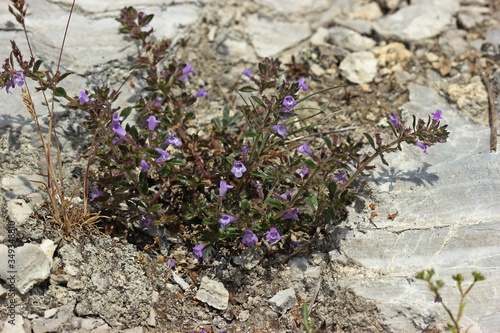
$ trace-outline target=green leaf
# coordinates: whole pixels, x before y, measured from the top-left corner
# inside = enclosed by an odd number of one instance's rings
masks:
[[[186,161],[181,159],[175,158],[174,158],[167,161],[168,164],[177,166],[181,166],[182,167],[187,165]]]
[[[331,139],[327,137],[323,136],[322,138],[325,142],[325,143],[330,150],[334,149],[333,148],[333,145]]]
[[[60,97],[66,97],[67,95],[67,94],[64,88],[60,87],[57,87],[54,92],[55,96]]]
[[[303,161],[303,162],[306,167],[310,169],[314,169],[316,168],[316,164],[311,160],[307,160],[309,159]]]
[[[136,127],[134,126],[129,126],[129,124],[127,124],[126,127],[126,131],[131,135],[133,139],[137,141],[139,137],[139,134]]]
[[[161,210],[162,204],[156,204],[152,206],[149,209],[150,212],[155,212],[159,210],[160,208]]]
[[[258,136],[258,134],[254,132],[250,131],[248,131],[244,133],[244,137],[254,137]]]
[[[329,191],[329,197],[330,201],[333,201],[335,196],[335,194],[337,191],[337,183],[334,181],[330,181],[332,182],[327,183],[327,187]]]
[[[248,207],[249,202],[248,199],[243,199],[241,202],[240,206],[241,208],[241,212],[245,213]]]
[[[376,149],[375,143],[372,137],[367,133],[363,133],[363,135],[366,137],[370,144],[373,149]]]
[[[149,14],[151,15],[147,15],[142,21],[141,19],[141,26],[143,27],[145,26],[153,19],[154,15],[155,14]]]
[[[37,60],[35,63],[33,68],[33,72],[37,72],[39,69],[39,68],[43,62],[42,60]]]
[[[250,98],[256,102],[256,103],[265,108],[266,106],[264,102],[262,100],[255,96],[251,96]]]
[[[140,190],[142,194],[147,194],[148,192],[149,187],[147,181],[144,181],[140,183]]]
[[[389,166],[388,162],[386,161],[382,153],[380,156],[380,157],[384,165]]]
[[[186,114],[184,118],[184,122],[185,121],[192,119],[195,119],[196,117],[195,113],[194,112],[190,112]]]
[[[246,86],[238,90],[240,92],[244,92],[248,93],[249,92],[253,92],[257,91],[257,89],[250,86]]]
[[[130,114],[132,110],[132,107],[127,107],[123,109],[120,114],[121,117],[124,117],[125,120]]]
[[[230,121],[229,120],[229,115],[230,109],[228,105],[226,105],[223,110],[223,119]]]
[[[318,207],[318,201],[316,196],[307,196],[305,199],[306,203],[315,211],[317,211]]]
[[[485,280],[485,277],[480,273],[476,272],[472,272],[472,274],[474,278],[474,282],[481,281]]]
[[[268,199],[264,201],[267,204],[275,208],[281,209],[283,206],[279,200],[273,199]]]
[[[62,74],[59,78],[57,82],[59,83],[60,82],[63,80],[68,76],[72,74],[74,74],[74,72],[65,72],[67,73]]]

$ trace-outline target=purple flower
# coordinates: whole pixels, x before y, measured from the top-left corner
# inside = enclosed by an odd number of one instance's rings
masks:
[[[168,157],[169,157],[169,153],[164,150],[159,148],[155,148],[155,150],[162,156],[159,156],[155,161],[159,163],[167,161]]]
[[[335,177],[334,175],[334,180],[338,182],[343,181],[341,182],[346,182],[347,180],[346,176],[346,172],[345,170],[341,170]]]
[[[150,131],[153,131],[155,128],[157,124],[161,123],[161,121],[157,120],[155,116],[151,115],[147,120],[148,128]]]
[[[178,147],[179,146],[182,144],[181,140],[179,138],[175,137],[175,133],[171,132],[171,133],[165,142],[165,145],[169,145],[172,144]]]
[[[416,147],[417,146],[422,149],[425,154],[427,154],[427,149],[429,146],[429,145],[421,141],[417,141],[416,143]]]
[[[277,132],[277,134],[281,136],[284,139],[286,139],[286,134],[289,132],[284,124],[278,124],[271,127],[271,129]]]
[[[243,153],[247,153],[248,151],[248,147],[247,146],[243,146],[242,148],[241,146],[241,150]]]
[[[159,98],[155,98],[155,99],[152,104],[155,107],[160,107],[162,104],[162,100]]]
[[[432,118],[435,121],[439,121],[442,117],[442,111],[440,110],[436,110],[436,112],[432,113],[431,112]]]
[[[312,151],[308,145],[307,143],[302,143],[297,149],[298,152],[301,153],[305,153],[310,156],[312,156]]]
[[[244,75],[251,79],[253,76],[250,71],[246,68],[245,69],[242,73]]]
[[[267,232],[266,239],[268,241],[272,244],[278,242],[280,239],[281,241],[281,236],[278,231],[275,227],[272,227],[268,233]]]
[[[194,247],[193,248],[193,253],[196,258],[196,259],[200,260],[203,256],[203,252],[202,251],[206,246],[206,244],[202,243]]]
[[[290,191],[284,193],[280,195],[281,198],[285,200],[291,200],[292,197],[294,193],[294,190],[290,190]]]
[[[220,197],[224,197],[226,194],[228,189],[231,189],[235,187],[231,185],[230,184],[229,186],[225,180],[221,180],[220,183],[219,195]]]
[[[100,190],[97,186],[93,186],[91,190],[90,197],[91,200],[94,200],[104,195],[104,192]]]
[[[309,169],[305,166],[303,164],[301,171],[299,173],[301,177],[304,177],[308,175],[309,171]]]
[[[149,225],[153,220],[151,217],[146,217],[142,216],[141,222],[141,226],[142,224],[143,228],[147,228]]]
[[[192,68],[192,67],[191,63],[189,63],[183,68],[182,72],[183,74],[180,79],[181,79],[182,82],[187,82],[195,72],[194,71]]]
[[[398,115],[396,114],[391,114],[393,115],[389,115],[389,118],[391,122],[394,126],[394,127],[398,128],[399,124],[399,122]]]
[[[218,221],[220,224],[222,228],[226,227],[228,224],[233,222],[237,219],[235,217],[225,213],[222,213],[222,216]]]
[[[127,134],[124,128],[117,122],[112,124],[112,128],[115,134],[119,136],[119,137],[123,137]]]
[[[169,258],[166,262],[167,265],[171,268],[173,268],[175,265],[176,264],[174,260],[170,259]]]
[[[118,123],[124,119],[124,117],[119,115],[118,111],[116,111],[113,113],[112,120],[112,125],[114,126],[116,124],[120,124]]]
[[[89,101],[89,98],[85,92],[86,91],[82,91],[79,93],[79,97],[77,99],[80,104],[83,105]]]
[[[19,88],[20,87],[24,84],[24,73],[19,71],[14,74],[12,80],[6,84],[6,92],[10,94],[9,89],[11,88],[15,88],[16,84]]]
[[[194,96],[196,98],[204,97],[209,98],[211,97],[209,95],[206,91],[205,93],[205,88],[203,87],[202,86]]]
[[[297,103],[297,102],[292,96],[288,95],[284,97],[283,105],[285,106],[286,110],[284,110],[284,112],[288,112],[288,111],[292,110]]]
[[[298,245],[298,242],[296,241],[291,241],[290,246],[290,251],[293,252]]]
[[[141,170],[141,172],[147,172],[150,168],[150,167],[146,161],[145,160],[141,160],[140,164]]]
[[[305,91],[309,88],[308,87],[305,83],[306,78],[303,78],[299,79],[298,83],[298,87],[299,89],[303,89],[303,91]]]
[[[297,221],[299,221],[299,218],[297,212],[297,208],[294,208],[291,212],[287,212],[284,216],[285,219],[293,219]]]
[[[237,179],[238,178],[242,177],[243,173],[245,173],[247,169],[243,163],[239,161],[235,161],[231,170],[231,171]]]
[[[242,238],[242,243],[243,245],[251,247],[255,245],[255,244],[258,240],[257,236],[254,234],[252,230],[246,230],[245,233]]]

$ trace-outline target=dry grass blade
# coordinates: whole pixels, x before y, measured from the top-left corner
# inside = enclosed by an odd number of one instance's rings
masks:
[[[31,116],[33,121],[37,122],[37,119],[35,111],[35,107],[30,95],[24,87],[22,89],[22,98],[24,103],[27,108],[29,113]]]

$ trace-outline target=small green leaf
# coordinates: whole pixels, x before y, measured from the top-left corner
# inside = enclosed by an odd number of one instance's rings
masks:
[[[177,166],[181,166],[182,167],[187,165],[186,161],[181,159],[175,158],[174,158],[167,161],[168,164]]]
[[[252,92],[257,91],[257,89],[250,86],[246,86],[238,90],[240,92]]]
[[[255,96],[251,96],[251,99],[255,101],[256,103],[265,108],[266,106],[264,102],[262,100]]]
[[[307,196],[305,199],[306,203],[315,211],[317,211],[318,207],[318,201],[316,196]]]
[[[244,133],[244,137],[256,137],[258,134],[254,132],[250,131],[248,131]]]
[[[196,117],[195,113],[194,112],[190,112],[186,114],[184,118],[184,122],[185,121],[192,119],[195,119]]]
[[[363,133],[363,135],[366,137],[370,144],[373,149],[376,149],[375,143],[372,137],[367,133]]]
[[[150,212],[155,212],[159,210],[160,208],[161,210],[162,204],[156,204],[152,206],[149,209]]]
[[[245,213],[248,207],[249,202],[248,199],[243,199],[241,202],[240,206],[241,208],[241,212]]]
[[[141,26],[143,27],[147,25],[152,20],[154,16],[154,14],[149,14],[151,15],[147,15],[144,19],[141,20]]]
[[[62,74],[59,78],[57,82],[59,83],[60,82],[63,80],[68,76],[72,74],[74,74],[74,72],[65,72],[67,73]]]
[[[268,199],[264,201],[267,204],[275,208],[281,209],[283,206],[279,200],[273,199]]]
[[[147,194],[148,192],[149,187],[147,181],[144,181],[140,183],[140,190],[142,194]]]
[[[382,153],[380,156],[380,157],[384,165],[389,166],[388,162],[386,161]]]
[[[223,110],[223,119],[228,120],[229,120],[229,115],[230,109],[228,105],[226,105]]]
[[[33,72],[37,72],[39,69],[39,68],[43,62],[42,60],[37,60],[35,63],[33,68]]]
[[[316,164],[311,160],[307,160],[309,159],[303,161],[303,162],[306,167],[310,169],[314,169],[316,168]]]
[[[327,137],[323,136],[322,138],[325,142],[328,148],[331,150],[333,149],[333,145],[331,139]]]
[[[124,117],[125,120],[130,114],[132,110],[132,107],[127,107],[123,109],[120,114],[121,117]]]
[[[66,97],[67,95],[67,94],[64,88],[60,87],[57,87],[54,92],[55,96],[60,97]]]

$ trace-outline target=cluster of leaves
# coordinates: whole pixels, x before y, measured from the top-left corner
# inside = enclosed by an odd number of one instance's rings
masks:
[[[461,274],[453,275],[452,278],[456,283],[460,294],[460,300],[456,315],[454,315],[450,308],[445,303],[439,291],[444,285],[444,282],[440,280],[432,281],[432,279],[435,273],[434,269],[420,272],[416,275],[416,278],[427,282],[430,291],[433,293],[435,302],[440,302],[448,315],[451,321],[447,328],[453,333],[461,333],[460,325],[459,325],[466,305],[465,298],[477,282],[485,280],[485,277],[481,274],[477,272],[472,272],[473,281],[467,289],[464,289],[463,285],[464,279]]]
[[[202,131],[193,120],[196,116],[195,103],[199,98],[210,98],[204,87],[192,88],[189,82],[195,72],[191,63],[178,63],[168,57],[171,40],[154,41],[149,24],[154,16],[129,7],[122,10],[118,19],[122,26],[120,31],[137,44],[139,54],[133,61],[130,77],[134,78],[142,92],[133,105],[123,109],[113,106],[122,88],[112,90],[106,86],[95,87],[72,97],[56,85],[68,74],[60,75],[58,71],[52,80],[42,80],[39,63],[32,60],[26,65],[18,60],[22,73],[39,81],[41,90],[50,88],[55,95],[67,99],[69,108],[86,111],[83,123],[92,135],[84,186],[85,210],[90,199],[102,214],[126,225],[130,222],[143,229],[153,222],[183,236],[188,243],[195,246],[194,255],[201,259],[206,244],[237,241],[252,247],[264,236],[268,243],[295,246],[290,236],[293,231],[313,232],[319,225],[340,219],[355,193],[351,183],[370,168],[373,160],[379,156],[385,164],[384,154],[400,149],[403,142],[419,146],[425,151],[433,144],[447,141],[446,125],[440,126],[441,111],[436,111],[427,121],[414,119],[412,127],[406,129],[395,114],[388,117],[395,139],[384,143],[381,133],[364,134],[373,150],[365,149],[362,142],[334,135],[322,135],[320,122],[309,126],[301,126],[300,108],[303,101],[334,87],[303,96],[308,89],[305,78],[288,81],[279,60],[266,58],[259,64],[256,74],[246,69],[242,73],[249,84],[238,91],[243,102],[233,114],[227,106],[220,117]],[[1,86],[20,85],[12,59],[4,67]],[[308,142],[300,140],[305,131],[317,133],[317,138]],[[123,122],[131,114],[137,115],[135,122]],[[322,116],[324,110],[317,110],[316,114],[307,118]]]

